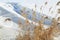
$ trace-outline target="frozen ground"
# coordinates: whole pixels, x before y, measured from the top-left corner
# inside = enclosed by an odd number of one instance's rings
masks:
[[[4,28],[6,27],[1,27],[0,30],[0,40],[15,40],[16,39],[16,35],[18,35],[18,31],[11,28],[6,28],[8,27]]]

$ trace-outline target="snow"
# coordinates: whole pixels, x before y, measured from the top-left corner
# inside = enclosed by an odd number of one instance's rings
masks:
[[[2,17],[2,16],[0,16],[0,25],[3,25],[5,27],[11,28],[12,26],[16,26],[17,27],[18,25],[15,23],[11,21],[5,21],[5,19],[7,19],[7,17]],[[15,25],[14,25],[15,24]],[[10,26],[9,25],[10,25]],[[9,27],[8,26],[9,26]]]
[[[0,17],[0,39],[3,40],[15,40],[16,36],[19,34],[20,31],[20,35],[23,36],[24,32],[20,27],[19,29],[19,25],[11,20],[12,21],[4,21],[8,18],[4,16],[5,17],[1,16]],[[10,14],[14,14],[15,15],[21,19],[25,20],[27,19],[17,13],[11,8],[8,6],[6,5],[8,4],[2,3],[1,3],[0,7],[7,11],[8,12],[10,12]],[[30,20],[28,20],[30,23],[33,22],[34,26],[35,24],[36,23]],[[7,8],[8,8],[8,9],[7,10]],[[2,12],[1,11],[1,13],[2,13]],[[6,15],[7,15],[7,14],[6,13]]]
[[[21,36],[24,34],[24,30],[21,29],[21,28],[19,28],[19,25],[11,20],[11,21],[5,21],[5,19],[7,19],[7,17],[0,16],[0,38],[1,40],[15,40],[16,36],[19,34],[20,31]],[[53,2],[53,6],[49,2],[47,6],[43,5],[43,14],[47,15],[48,17],[50,17],[50,18],[58,18],[60,16],[60,14],[57,14],[57,11],[60,8],[60,6],[56,6],[55,3],[57,3],[58,1]],[[6,3],[0,3],[0,7],[11,13],[11,14],[14,14],[16,16],[25,21],[27,19],[16,12],[14,11],[14,8],[13,5],[10,4],[6,4]],[[32,25],[40,25],[37,23],[29,19],[28,20],[30,23],[34,23]],[[59,40],[60,39],[60,36],[57,37],[54,37],[54,40]],[[49,25],[44,25],[44,27],[45,29],[48,28]],[[51,9],[51,11],[49,12],[48,10],[49,10],[49,8],[52,6],[53,8]],[[40,15],[36,13],[36,15]],[[9,16],[10,14],[9,15],[8,14],[5,14]],[[53,13],[50,12],[53,11]],[[1,13],[3,12],[0,11]],[[49,22],[48,20],[47,22]],[[33,16],[33,15],[30,15]],[[50,13],[48,14],[48,13]],[[54,15],[52,16],[52,15]],[[50,1],[51,2],[51,1]],[[50,5],[49,4],[50,4]],[[49,7],[48,6],[49,6]],[[29,10],[30,11],[30,10]],[[42,11],[42,10],[41,10]],[[39,17],[39,16],[38,16]],[[50,20],[51,21],[51,20]],[[27,28],[26,28],[27,29]]]
[[[58,37],[54,37],[54,40],[60,40],[60,36],[56,36]]]
[[[6,28],[4,27],[0,29],[0,40],[15,40],[16,36],[18,35],[18,31],[15,30],[11,28]]]
[[[19,33],[19,31],[22,37],[23,33],[22,34],[23,30],[20,28],[19,28],[17,24],[12,21],[6,21],[4,20],[8,18],[4,17],[0,16],[0,40],[15,40],[16,38],[16,37]]]
[[[25,20],[27,19],[17,13],[13,10],[10,8],[8,7],[10,6],[5,6],[8,4],[1,4],[0,7],[1,7],[10,12],[14,14],[18,17],[24,20]],[[33,22],[34,25],[38,25],[38,23],[35,23],[35,22],[28,19],[28,20],[31,24]],[[7,8],[8,8],[8,9],[7,10]]]

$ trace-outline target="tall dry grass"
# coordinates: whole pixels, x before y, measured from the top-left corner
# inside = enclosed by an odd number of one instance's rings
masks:
[[[34,29],[33,35],[34,36],[30,37],[30,30],[27,30],[24,36],[20,36],[20,33],[17,37],[16,40],[53,40],[54,36],[58,35],[58,31],[59,33],[60,31],[58,28],[57,24],[57,20],[55,19],[53,19],[52,22],[51,26],[48,28],[46,29],[42,26],[44,26],[43,21],[41,21],[39,22],[39,26],[36,26]]]
[[[43,23],[45,18],[42,19],[42,20],[39,21],[39,25],[38,26],[35,26],[34,30],[33,30],[33,35],[32,36],[30,35],[30,30],[27,30],[25,33],[24,36],[22,36],[20,34],[17,36],[16,40],[54,40],[54,37],[60,34],[60,29],[58,29],[58,25],[57,25],[58,23],[57,20],[54,18],[52,19],[52,23],[51,26],[48,28],[47,29],[44,28],[44,24]],[[24,24],[28,26],[30,23],[28,22],[28,20],[26,20],[26,24]],[[24,27],[24,26],[21,26],[23,24],[19,23],[20,26],[19,27]],[[33,13],[34,16],[36,16],[35,12]],[[36,20],[33,18],[33,20]],[[25,15],[24,17],[27,16]],[[47,2],[45,4],[47,4]],[[47,16],[46,18],[48,18]],[[35,5],[36,6],[36,5]],[[35,7],[36,8],[36,7]],[[24,9],[25,10],[25,9]],[[24,15],[24,14],[23,15]],[[20,33],[20,32],[19,33]],[[58,34],[59,33],[59,34]]]

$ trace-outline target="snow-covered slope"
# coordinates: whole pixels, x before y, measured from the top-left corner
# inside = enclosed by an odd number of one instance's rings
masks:
[[[15,40],[17,34],[18,35],[20,31],[21,36],[25,33],[23,33],[25,29],[25,27],[23,31],[21,28],[20,29],[18,23],[15,22],[17,21],[18,22],[19,19],[22,23],[26,24],[24,23],[25,21],[27,19],[17,13],[13,10],[13,6],[9,5],[11,4],[1,3],[0,8],[0,36],[1,40],[11,40],[9,39]],[[28,18],[28,20],[30,23],[33,22],[34,25],[37,25],[35,24],[34,23],[36,23],[30,20]],[[12,20],[10,21],[5,19],[7,19],[10,18]],[[27,29],[26,28],[26,30],[27,30]],[[7,37],[6,38],[6,36],[7,36]]]
[[[9,18],[7,17],[0,16],[0,26],[5,26],[3,27],[11,28],[18,27],[18,24],[17,24],[10,20],[11,21],[7,20],[5,20]]]
[[[15,40],[16,37],[19,33],[19,31],[22,37],[23,32],[22,34],[23,30],[20,28],[19,28],[18,24],[17,24],[10,20],[11,21],[7,20],[5,20],[9,18],[1,16],[0,17],[0,40]]]
[[[23,8],[25,8],[25,7],[22,6],[17,3],[1,3],[0,8],[1,11],[0,11],[0,15],[2,15],[2,16],[11,17],[13,21],[17,22],[20,17],[20,21],[22,21],[22,20],[24,21],[25,20],[27,19],[21,15],[22,14],[21,10],[23,10]],[[33,13],[34,11],[32,11],[31,9],[28,8],[26,8],[26,10],[25,10],[25,14],[29,14],[27,15],[27,18],[29,20],[30,23],[33,22],[35,24],[35,22],[37,22],[40,21],[42,19],[42,16],[47,16],[45,14],[40,14],[40,13],[36,12],[36,17],[35,17],[36,19],[35,20],[32,19],[34,18]],[[47,19],[45,21],[44,24],[46,24],[48,25],[51,24],[51,20],[49,20],[50,19],[50,16],[48,16],[49,19]],[[4,12],[1,12],[4,11]],[[33,21],[34,21],[34,22]],[[48,22],[48,23],[47,23]]]
[[[4,10],[7,11],[7,13],[2,14],[3,16],[10,16],[11,17],[12,14],[12,17],[16,17],[22,19],[22,20],[26,20],[27,19],[20,15],[13,10],[13,7],[12,8],[10,7],[11,5],[8,5],[9,4],[1,3],[1,5],[0,5],[1,8],[0,9],[3,11]],[[34,22],[28,19],[28,20],[31,23],[31,22]],[[8,13],[8,12],[10,12]],[[4,15],[4,14],[6,14]],[[10,13],[10,14],[9,14]]]

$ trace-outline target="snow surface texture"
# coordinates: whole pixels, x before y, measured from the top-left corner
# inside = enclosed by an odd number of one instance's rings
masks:
[[[23,19],[22,15],[21,17],[19,16],[21,15],[19,15],[10,8],[9,7],[8,5],[5,5],[5,3],[2,3],[0,6],[0,40],[15,40],[16,37],[19,33],[19,31],[22,37],[23,32],[22,34],[23,30],[20,29],[22,28],[19,28],[18,24],[12,21],[12,19],[10,22],[9,20],[5,21],[8,17],[9,18],[14,19],[20,17],[21,18]],[[7,10],[7,8],[8,8],[8,9]],[[17,17],[16,18],[16,16],[17,16]],[[16,20],[15,19],[15,21],[16,21]]]
[[[8,20],[6,21],[4,20],[8,18],[4,17],[0,16],[0,40],[15,40],[16,38],[16,37],[19,33],[20,31],[21,36],[23,31],[22,32],[21,28],[19,28],[17,24],[13,22]]]

